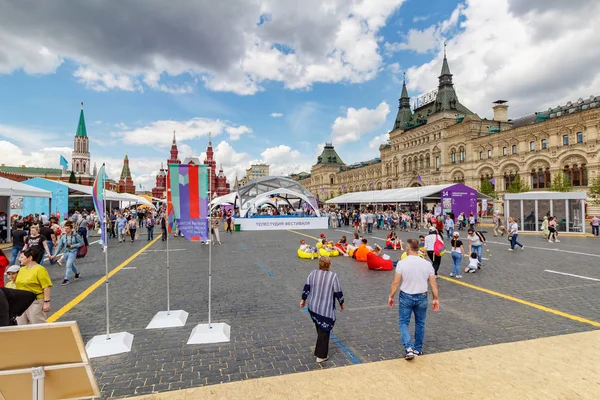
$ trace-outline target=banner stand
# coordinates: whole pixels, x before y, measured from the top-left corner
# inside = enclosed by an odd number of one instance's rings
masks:
[[[225,323],[212,323],[211,318],[211,314],[212,282],[212,249],[213,243],[211,231],[212,220],[210,215],[211,185],[211,175],[209,170],[208,186],[209,186],[208,194],[209,200],[209,206],[207,211],[207,215],[209,252],[208,262],[209,268],[208,281],[209,285],[208,298],[208,324],[198,324],[193,330],[186,344],[207,344],[229,342],[230,340],[230,326]]]
[[[104,163],[94,182],[93,194],[95,208],[101,223],[104,235],[104,240],[102,244],[105,257],[105,277],[106,299],[106,335],[95,335],[86,345],[86,351],[89,358],[93,358],[113,355],[130,352],[132,345],[134,336],[128,332],[110,333],[109,304],[109,281],[107,236],[106,217],[106,201],[104,184],[105,174]],[[98,201],[99,197],[99,185],[102,192],[102,201]]]
[[[182,327],[186,324],[189,313],[183,310],[170,310],[170,274],[169,243],[169,234],[167,226],[166,247],[167,282],[167,311],[159,311],[153,318],[145,329],[158,329],[176,327]],[[169,224],[168,218],[168,205],[167,207],[167,219],[166,223]]]

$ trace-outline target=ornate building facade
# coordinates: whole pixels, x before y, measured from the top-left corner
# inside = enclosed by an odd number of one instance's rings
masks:
[[[483,119],[460,103],[454,87],[448,61],[444,55],[438,89],[410,107],[411,101],[405,84],[403,84],[398,113],[387,144],[380,146],[380,157],[370,161],[348,165],[344,164],[331,144],[327,144],[317,162],[312,168],[310,175],[298,176],[301,183],[322,200],[350,192],[458,182],[477,188],[483,180],[494,182],[495,190],[501,196],[518,174],[534,190],[547,190],[556,173],[564,172],[575,190],[585,191],[600,174],[598,158],[600,147],[600,97],[591,97],[513,120],[508,118],[508,103],[500,100],[493,104],[493,120]]]

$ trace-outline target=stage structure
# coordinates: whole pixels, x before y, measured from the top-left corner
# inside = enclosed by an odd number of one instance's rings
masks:
[[[209,237],[211,218],[209,211],[210,185],[210,177],[208,165],[169,164],[169,174],[171,193],[171,202],[174,216],[180,231],[186,239],[191,242],[208,243],[208,324],[198,324],[193,330],[186,344],[202,344],[226,342],[230,341],[230,326],[225,323],[212,323],[212,242]]]

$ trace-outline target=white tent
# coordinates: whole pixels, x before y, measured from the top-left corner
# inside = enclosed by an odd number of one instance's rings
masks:
[[[233,192],[226,195],[222,196],[216,198],[211,201],[211,206],[217,206],[223,204],[228,204],[235,205],[236,200],[237,196],[237,192]]]
[[[441,185],[436,185],[380,190],[365,191],[348,193],[336,197],[326,201],[327,204],[345,204],[378,203],[414,203],[419,202],[423,199],[428,199],[439,198],[440,192],[455,185],[456,184],[445,184]],[[478,199],[491,199],[490,197],[478,192]]]
[[[40,189],[21,183],[17,182],[4,178],[0,177],[0,197],[12,196],[27,197],[50,198],[52,197],[52,193],[46,190]]]

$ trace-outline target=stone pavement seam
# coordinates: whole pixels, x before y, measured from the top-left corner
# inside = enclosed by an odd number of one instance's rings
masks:
[[[106,282],[106,276],[99,279],[67,304],[47,318],[47,322],[56,322],[61,317],[80,303],[93,292],[103,283]],[[159,236],[139,250],[114,269],[109,272],[108,277],[109,279],[117,273],[155,243],[161,237]]]

